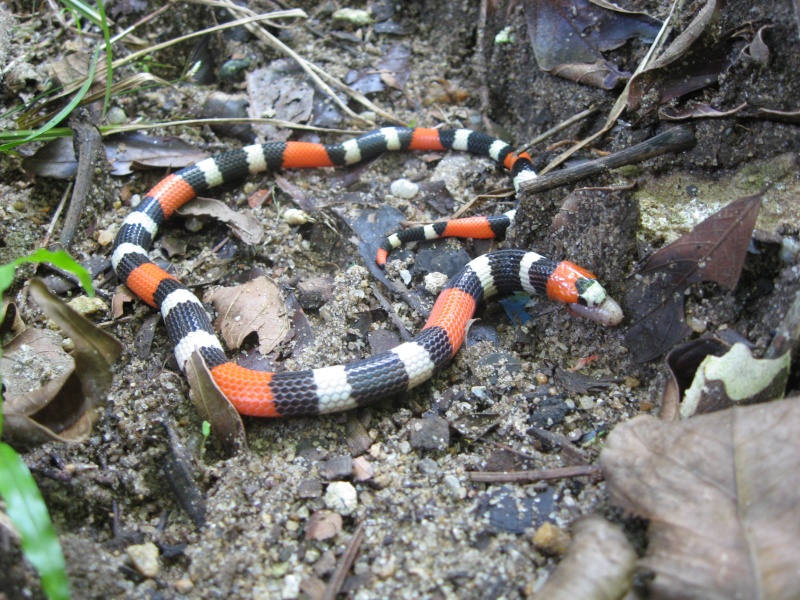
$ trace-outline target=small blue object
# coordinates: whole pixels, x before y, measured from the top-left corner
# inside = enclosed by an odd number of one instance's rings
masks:
[[[505,311],[510,320],[516,324],[523,325],[532,319],[531,315],[525,310],[525,306],[530,300],[530,296],[522,292],[517,292],[498,301]]]

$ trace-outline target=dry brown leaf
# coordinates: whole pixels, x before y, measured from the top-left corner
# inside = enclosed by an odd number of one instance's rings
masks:
[[[103,146],[112,175],[120,176],[130,174],[133,168],[179,168],[194,164],[209,155],[178,138],[149,136],[138,132],[131,132],[112,135],[103,139]],[[71,179],[77,170],[77,159],[72,138],[58,138],[49,142],[37,150],[35,154],[23,160],[23,169],[41,176],[59,179]]]
[[[629,347],[638,362],[646,362],[663,354],[689,333],[690,329],[684,319],[684,294],[689,285],[703,281],[713,281],[731,290],[737,286],[761,203],[761,193],[733,201],[700,223],[690,232],[653,254],[641,270],[642,277],[628,288],[626,300],[626,314],[630,315],[632,324],[625,335]]]
[[[215,324],[229,348],[239,348],[247,336],[255,332],[259,339],[259,351],[265,355],[272,351],[290,332],[285,303],[277,283],[266,277],[259,277],[245,284],[208,290],[204,295],[204,301],[212,303],[217,310],[218,314]]]
[[[70,356],[64,352],[60,335],[48,330],[27,329],[4,348],[0,371],[6,390],[6,400],[3,405],[4,421],[4,437],[13,443],[30,446],[53,440],[78,442],[86,438],[101,412],[105,392],[111,384],[112,376],[111,366],[120,356],[123,347],[118,341],[75,312],[50,293],[41,281],[34,279],[30,285],[31,295],[46,315],[56,323],[72,340],[75,348]],[[33,368],[37,369],[32,380]]]
[[[232,233],[247,244],[252,245],[260,243],[263,238],[263,228],[260,221],[253,216],[249,211],[244,212],[234,211],[221,201],[205,198],[197,198],[182,206],[177,212],[183,216],[209,216],[226,224],[231,228]]]
[[[724,599],[795,599],[800,588],[800,569],[796,568],[800,549],[800,519],[796,518],[800,507],[800,397],[770,403],[734,408],[676,423],[666,423],[649,416],[639,416],[614,428],[599,459],[614,503],[625,510],[650,520],[648,552],[639,565],[655,574],[650,597]]]
[[[226,456],[230,457],[248,450],[245,429],[240,415],[215,383],[201,355],[195,350],[186,366],[185,371],[190,388],[190,399],[202,418],[211,424],[211,432],[220,443]]]
[[[637,554],[620,529],[600,517],[595,516],[579,520],[573,528],[573,538],[568,553],[535,596],[544,600],[572,600],[576,599],[613,600],[623,598],[631,587]]]
[[[24,331],[26,327],[24,323],[19,315],[19,311],[14,303],[4,299],[0,305],[0,340],[6,339],[6,336],[12,337],[18,335]]]
[[[647,40],[655,37],[661,25],[657,20],[643,13],[629,12],[603,0],[526,0],[523,4],[529,34],[537,63],[540,69],[577,82],[610,90],[631,75],[607,60],[602,53],[621,46],[629,39],[636,37]]]

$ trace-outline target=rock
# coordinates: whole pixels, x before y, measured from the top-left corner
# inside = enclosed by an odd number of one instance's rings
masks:
[[[156,545],[150,541],[142,544],[128,546],[126,552],[136,570],[145,577],[149,578],[153,578],[157,576],[160,570],[159,555],[159,551]]]
[[[570,542],[570,536],[555,525],[549,522],[544,522],[536,531],[533,537],[533,543],[542,553],[554,556],[559,556],[563,555],[567,552]]]
[[[322,496],[322,485],[319,479],[304,479],[298,486],[298,496],[301,498],[316,498]]]
[[[422,473],[430,475],[436,474],[439,469],[438,463],[434,460],[427,457],[420,460],[417,466],[418,470]]]
[[[458,478],[451,474],[448,474],[443,477],[442,482],[445,488],[454,499],[463,499],[466,495],[466,489],[462,487]]]
[[[305,535],[306,539],[320,541],[333,538],[341,532],[343,525],[342,516],[334,512],[326,511],[316,511],[310,518],[305,528]]]
[[[108,314],[108,308],[104,301],[98,297],[78,296],[68,302],[68,305],[75,311],[84,316],[100,313],[104,315]]]
[[[424,280],[424,286],[426,291],[432,295],[436,296],[441,292],[448,280],[447,274],[434,272],[425,275]]]
[[[283,587],[281,593],[282,600],[293,600],[299,597],[300,591],[301,577],[296,574],[287,574],[283,580]]]
[[[544,397],[534,409],[529,419],[530,423],[542,429],[548,429],[563,422],[569,410],[568,406],[561,396]]]
[[[352,477],[353,467],[353,458],[349,455],[342,455],[331,458],[324,463],[322,470],[323,477],[328,480],[338,480]]]
[[[374,477],[374,469],[371,463],[364,456],[360,456],[353,459],[353,479],[358,482],[367,481]]]
[[[323,276],[319,277],[313,277],[299,282],[296,287],[296,295],[299,303],[305,310],[317,309],[333,298],[333,287],[334,279],[329,276]]]
[[[392,182],[390,186],[391,194],[400,198],[407,199],[413,198],[419,191],[419,187],[417,184],[406,179],[399,179]]]
[[[350,482],[337,481],[329,484],[324,497],[324,502],[326,507],[343,516],[350,516],[357,508],[357,491]]]
[[[441,450],[445,448],[449,445],[450,437],[448,421],[438,416],[428,416],[424,418],[412,420],[410,424],[411,430],[410,443],[413,448],[420,450]]]

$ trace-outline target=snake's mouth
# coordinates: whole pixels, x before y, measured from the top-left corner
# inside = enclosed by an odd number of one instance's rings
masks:
[[[575,303],[568,305],[571,311],[578,316],[591,320],[605,326],[616,326],[621,322],[624,316],[621,308],[618,303],[611,298],[607,296],[602,303],[596,306],[591,307]]]

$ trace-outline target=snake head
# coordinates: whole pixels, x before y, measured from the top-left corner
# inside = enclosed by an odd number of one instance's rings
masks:
[[[624,316],[621,308],[618,303],[609,296],[601,284],[595,279],[580,278],[575,283],[578,294],[578,302],[568,304],[571,311],[576,314],[605,326],[616,326],[621,322]]]

